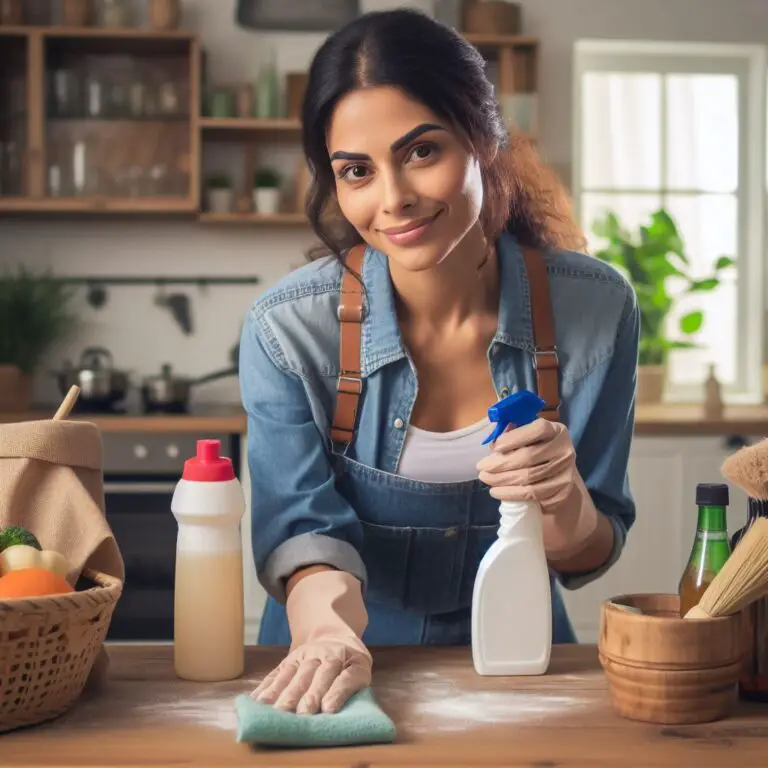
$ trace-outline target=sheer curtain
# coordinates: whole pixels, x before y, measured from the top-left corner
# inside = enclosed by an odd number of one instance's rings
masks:
[[[735,75],[587,72],[582,75],[581,124],[581,218],[593,248],[600,244],[591,231],[595,218],[612,209],[627,227],[635,229],[653,211],[663,206],[677,223],[685,244],[693,278],[708,277],[715,260],[723,254],[736,259],[738,248],[739,136],[738,79]],[[700,385],[707,374],[707,365],[714,362],[718,376],[728,386],[737,378],[737,336],[738,332],[736,268],[722,274],[722,285],[715,291],[684,296],[670,320],[669,334],[676,335],[680,315],[699,308],[704,314],[704,325],[694,339],[701,348],[675,352],[670,359],[670,388]],[[669,279],[668,289],[679,292],[680,280]]]

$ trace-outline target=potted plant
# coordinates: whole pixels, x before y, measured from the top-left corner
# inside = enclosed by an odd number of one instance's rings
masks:
[[[231,211],[233,206],[233,187],[230,177],[224,173],[217,172],[208,176],[206,183],[207,208],[212,212],[217,213],[227,213]]]
[[[0,411],[17,413],[28,410],[31,398],[32,376],[37,369],[46,353],[57,343],[65,339],[76,326],[76,317],[70,308],[73,293],[64,283],[47,273],[36,275],[22,267],[14,274],[7,272],[0,275]]]
[[[711,292],[720,285],[720,273],[734,264],[733,258],[721,255],[713,264],[711,275],[695,279],[690,273],[690,262],[682,238],[672,218],[665,210],[661,209],[651,214],[649,223],[640,226],[634,234],[624,228],[615,213],[610,212],[593,224],[593,233],[607,241],[606,245],[594,255],[611,264],[624,273],[635,289],[640,316],[640,332],[638,364],[637,403],[661,402],[667,382],[668,357],[670,350],[696,347],[693,337],[703,326],[704,315],[701,310],[691,310],[681,317],[676,332],[669,328],[669,315],[682,295]],[[673,278],[683,286],[673,293],[668,290],[667,278]]]
[[[253,186],[253,200],[254,208],[257,213],[269,215],[277,213],[279,209],[280,195],[280,178],[276,171],[269,168],[263,168],[256,171],[254,175]]]

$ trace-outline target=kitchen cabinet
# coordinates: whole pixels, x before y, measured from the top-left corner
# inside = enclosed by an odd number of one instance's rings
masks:
[[[309,176],[301,155],[301,125],[297,112],[305,72],[286,73],[286,109],[270,106],[270,117],[256,117],[260,83],[210,84],[205,76],[206,60],[198,36],[190,32],[123,27],[0,26],[0,36],[0,214],[116,214],[189,215],[208,225],[307,226],[302,204]],[[538,39],[529,36],[466,35],[488,62],[488,73],[496,86],[503,115],[510,127],[536,140]],[[255,174],[264,168],[279,169],[279,203],[262,208],[254,204]],[[260,186],[275,187],[262,176]]]
[[[619,594],[638,592],[676,592],[680,576],[688,558],[695,534],[697,519],[695,488],[699,482],[726,482],[719,471],[723,460],[742,443],[720,436],[705,437],[635,437],[630,458],[630,485],[637,507],[637,519],[629,533],[624,551],[618,562],[598,580],[574,591],[561,590],[579,642],[587,643],[597,642],[601,602]],[[746,495],[731,485],[728,525],[730,535],[743,524],[746,516]]]
[[[28,41],[22,37],[3,35],[0,27],[0,203],[7,198],[26,195],[28,190],[27,179],[24,169],[24,160],[26,155],[28,127],[27,90],[28,85],[26,67],[29,51]]]
[[[196,35],[186,32],[122,28],[16,27],[0,27],[0,90],[13,96],[14,112],[9,120],[6,106],[2,130],[3,158],[8,154],[8,143],[15,144],[20,170],[9,173],[4,162],[4,187],[0,199],[0,212],[25,213],[194,213],[198,207],[198,137],[200,48]]]

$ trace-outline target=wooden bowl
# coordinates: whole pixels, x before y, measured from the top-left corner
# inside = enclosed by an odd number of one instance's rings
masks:
[[[710,722],[730,716],[737,701],[739,672],[744,649],[741,637],[741,615],[706,620],[685,620],[679,617],[679,597],[671,594],[634,594],[615,597],[602,604],[598,647],[600,662],[606,674],[613,708],[620,715],[629,719],[660,724],[686,724]]]

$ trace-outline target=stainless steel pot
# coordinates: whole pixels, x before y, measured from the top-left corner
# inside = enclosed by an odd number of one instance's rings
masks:
[[[59,371],[52,372],[56,379],[61,394],[65,396],[72,385],[77,385],[80,389],[79,401],[90,406],[97,406],[109,407],[124,400],[128,393],[130,383],[128,373],[114,368],[112,354],[104,347],[89,347],[82,352],[78,367],[73,366],[70,361],[65,361],[63,368]]]
[[[160,374],[144,378],[141,387],[141,394],[144,411],[185,412],[188,408],[192,387],[218,379],[237,375],[239,370],[237,366],[215,372],[195,379],[190,377],[174,375],[171,364],[162,364]]]

